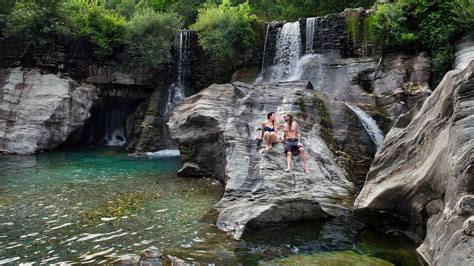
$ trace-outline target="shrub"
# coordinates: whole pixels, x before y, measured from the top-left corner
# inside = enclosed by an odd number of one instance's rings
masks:
[[[125,26],[125,20],[121,17],[107,11],[104,6],[93,1],[75,0],[68,1],[62,0],[18,0],[13,10],[8,19],[7,26],[5,32],[6,37],[13,38],[20,41],[26,41],[42,45],[49,43],[53,43],[59,40],[63,41],[67,41],[79,38],[86,38],[92,42],[95,46],[95,52],[98,57],[103,57],[112,53],[114,47],[122,43]]]
[[[15,0],[4,0],[0,1],[0,36],[2,36],[5,28],[6,27],[7,19],[12,11],[15,5]]]
[[[127,26],[126,41],[139,57],[139,61],[143,68],[147,69],[156,68],[164,64],[172,62],[172,56],[171,52],[173,44],[174,37],[176,33],[182,26],[182,21],[176,13],[159,13],[149,8],[148,8],[140,12],[135,14],[132,19],[128,22]]]
[[[464,29],[472,29],[474,26],[474,1],[472,0],[454,0],[453,7],[454,18],[453,19],[457,22],[461,24]]]
[[[359,16],[357,12],[351,12],[347,14],[346,19],[346,26],[353,43],[355,45],[357,41],[359,34]]]
[[[52,42],[60,38],[70,37],[74,36],[66,22],[67,13],[64,8],[64,0],[18,0],[7,20],[7,23],[5,31],[5,37],[12,38],[21,41],[27,41],[36,44],[43,44]]]
[[[234,58],[240,52],[251,47],[255,41],[255,31],[253,28],[257,21],[256,16],[252,14],[249,4],[246,2],[233,7],[229,0],[225,0],[219,5],[212,4],[206,5],[200,9],[196,23],[191,26],[197,33],[199,37],[199,43],[208,54],[218,61],[222,61]]]
[[[104,5],[100,5],[91,1],[75,0],[77,1],[68,1],[65,8],[70,15],[68,17],[69,23],[74,31],[75,38],[85,38],[95,45],[94,53],[100,58],[102,58],[112,54],[113,51],[117,46],[122,45],[125,31],[125,19],[122,17],[106,9]]]

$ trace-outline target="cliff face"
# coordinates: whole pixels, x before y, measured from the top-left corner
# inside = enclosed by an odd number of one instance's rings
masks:
[[[78,85],[73,80],[50,74],[42,75],[38,69],[26,70],[15,68],[6,71],[0,91],[0,151],[8,153],[15,153],[26,154],[56,147],[66,140],[70,135],[81,129],[83,125],[91,116],[90,111],[98,99],[96,88],[89,84]]]
[[[235,238],[239,238],[249,230],[275,224],[287,223],[302,220],[319,219],[335,215],[349,205],[354,191],[354,185],[347,180],[345,171],[336,162],[335,156],[328,147],[329,144],[323,135],[328,129],[323,122],[327,117],[323,96],[312,89],[311,83],[301,81],[266,84],[254,86],[242,83],[219,85],[213,85],[197,94],[186,99],[174,112],[170,120],[169,125],[171,135],[179,145],[184,164],[179,174],[186,176],[213,176],[226,184],[225,194],[216,206],[220,213],[218,217],[217,225],[220,229],[230,232]],[[301,159],[297,156],[293,156],[293,170],[289,173],[285,173],[286,159],[281,142],[270,151],[264,151],[264,144],[259,145],[254,139],[261,134],[261,124],[270,110],[277,113],[281,129],[283,125],[282,114],[286,112],[292,112],[300,126],[302,138],[308,158],[309,173],[304,173]]]
[[[474,226],[474,116],[474,61],[463,70],[449,71],[434,92],[424,103],[419,110],[415,109],[400,117],[387,135],[384,143],[378,151],[372,164],[364,186],[354,203],[358,210],[389,211],[411,222],[415,227],[415,235],[424,240],[418,250],[431,265],[472,265],[474,261]]]

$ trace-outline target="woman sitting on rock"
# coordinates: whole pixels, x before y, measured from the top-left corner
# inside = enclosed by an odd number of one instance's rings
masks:
[[[272,145],[277,143],[278,141],[277,132],[278,134],[278,124],[276,120],[276,116],[274,112],[270,112],[267,116],[267,121],[262,122],[262,129],[261,136],[256,138],[259,141],[263,139],[265,142],[266,146],[266,150],[270,150],[272,149]]]

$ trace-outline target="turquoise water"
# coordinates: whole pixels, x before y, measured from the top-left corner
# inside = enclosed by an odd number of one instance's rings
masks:
[[[61,262],[110,263],[118,260],[122,255],[133,254],[141,256],[142,261],[157,262],[183,261],[201,263],[254,265],[260,263],[276,263],[305,264],[307,260],[316,261],[336,260],[335,266],[341,261],[368,259],[373,265],[386,265],[390,262],[400,265],[419,265],[413,246],[397,238],[368,231],[363,231],[361,225],[355,222],[341,219],[309,224],[278,228],[268,228],[239,241],[233,240],[215,227],[216,212],[211,208],[220,198],[223,192],[222,185],[209,179],[178,178],[175,173],[182,166],[178,158],[163,159],[135,158],[114,149],[99,150],[74,152],[56,152],[30,156],[0,156],[0,263],[20,263],[33,262],[56,263]]]

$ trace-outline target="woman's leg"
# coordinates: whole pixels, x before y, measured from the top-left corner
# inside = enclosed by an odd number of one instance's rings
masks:
[[[271,134],[272,137],[271,142],[272,140],[272,144],[274,144],[278,143],[278,137],[276,133],[272,132],[272,136]]]
[[[271,136],[270,132],[265,132],[264,135],[264,139],[266,146],[266,150],[270,150],[271,148]]]

